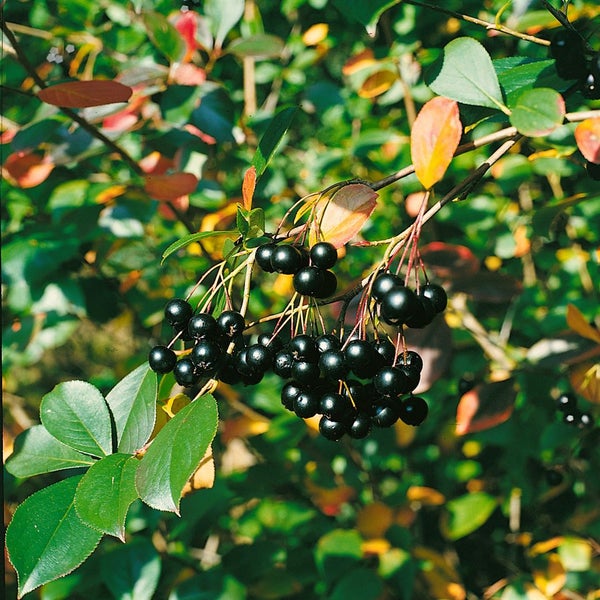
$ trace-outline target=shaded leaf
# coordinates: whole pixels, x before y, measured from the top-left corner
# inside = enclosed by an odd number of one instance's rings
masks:
[[[164,175],[146,175],[144,187],[145,191],[153,198],[157,200],[174,200],[191,193],[196,189],[198,182],[197,177],[191,173],[180,172]]]
[[[365,184],[359,183],[351,183],[337,188],[331,193],[320,198],[316,205],[315,216],[317,227],[310,229],[310,242],[312,246],[318,238],[329,242],[337,248],[341,247],[358,234],[376,206],[378,194]]]
[[[205,395],[182,409],[161,429],[141,460],[136,477],[136,485],[140,498],[147,504],[155,509],[177,512],[182,492],[186,483],[197,469],[215,435],[218,419],[216,402],[211,395]]]
[[[231,53],[241,58],[250,57],[257,59],[276,58],[280,56],[284,48],[284,43],[282,39],[274,35],[266,34],[258,34],[247,37],[239,38],[231,42],[227,47],[227,52]]]
[[[458,436],[485,430],[505,422],[513,412],[516,395],[516,389],[513,379],[509,379],[480,384],[463,395],[460,399],[456,414],[456,426],[455,431]]]
[[[421,576],[427,589],[429,598],[443,598],[447,600],[464,600],[467,598],[465,589],[460,580],[460,577],[453,565],[444,554],[423,546],[418,546],[413,551],[414,558],[423,562]]]
[[[545,368],[549,367],[553,367],[564,364],[572,364],[584,361],[600,355],[600,348],[598,344],[582,337],[573,332],[569,332],[562,335],[557,335],[553,338],[543,338],[531,346],[527,353],[527,360],[534,364]]]
[[[52,436],[61,442],[79,451],[99,457],[110,454],[112,450],[112,435],[110,414],[105,399],[96,387],[84,381],[68,381],[57,385],[54,389],[42,398],[40,409],[41,422]]]
[[[434,66],[426,76],[426,80],[429,86],[436,94],[447,97],[465,104],[487,107],[501,110],[508,114],[508,109],[504,106],[502,94],[491,59],[484,47],[474,39],[469,37],[460,37],[447,44],[444,49],[442,60]],[[464,57],[470,58],[467,62]]]
[[[440,279],[452,279],[477,273],[479,270],[479,261],[470,249],[465,246],[440,242],[431,242],[421,248],[421,256],[427,267]]]
[[[384,11],[400,2],[402,0],[372,0],[368,2],[364,2],[364,0],[334,0],[333,5],[347,18],[355,20],[364,26],[370,36],[374,36],[376,31],[377,22]]]
[[[600,164],[600,118],[595,118],[591,119],[587,119],[578,124],[574,133],[578,147],[583,156],[589,161],[596,164]]]
[[[511,106],[512,112],[510,119],[511,123],[521,134],[534,137],[548,135],[563,123],[565,112],[565,105],[564,100],[560,94],[551,88],[537,88],[523,91],[518,97],[514,106]]]
[[[574,197],[563,200],[557,203],[542,207],[533,214],[532,221],[532,225],[534,233],[542,237],[549,238],[557,224],[561,223],[567,209],[587,199],[586,194],[581,194]]]
[[[2,167],[2,173],[8,180],[13,182],[17,186],[25,189],[34,187],[44,182],[50,174],[54,168],[54,164],[49,157],[42,156],[36,153],[24,151],[18,151],[8,156]]]
[[[334,581],[344,574],[354,568],[362,556],[362,547],[361,549],[362,538],[356,530],[351,530],[333,529],[320,538],[315,549],[315,560],[317,567],[324,578],[328,581]]]
[[[125,521],[129,507],[134,500],[138,497],[135,486],[135,475],[140,460],[129,454],[116,453],[103,458],[90,467],[79,483],[75,495],[75,507],[79,516],[85,523],[101,532],[118,537],[121,541],[125,541]]]
[[[273,156],[280,145],[285,134],[289,128],[297,110],[297,107],[289,107],[281,110],[274,116],[265,132],[262,136],[255,154],[252,163],[256,170],[256,174],[257,178],[263,174]]]
[[[145,363],[130,373],[113,387],[106,397],[106,401],[111,411],[115,425],[117,437],[117,452],[133,454],[143,446],[148,440],[153,428],[156,412],[157,378],[156,374],[150,370],[149,365]]]
[[[566,316],[567,324],[571,330],[582,336],[598,343],[600,343],[600,331],[586,320],[586,319],[579,309],[570,302],[567,306],[567,314]]]
[[[383,69],[368,76],[359,88],[358,93],[359,96],[365,98],[374,98],[386,92],[398,79],[398,74],[388,69]]]
[[[94,550],[100,541],[102,534],[84,523],[77,514],[74,507],[74,494],[81,477],[71,477],[34,493],[18,506],[6,531],[6,544],[10,560],[18,575],[18,588],[20,597],[46,583],[69,573],[79,566]]]
[[[427,102],[419,112],[411,130],[411,154],[416,176],[424,187],[428,189],[442,179],[454,155],[462,134],[462,127],[457,103],[447,98],[437,97]]]
[[[368,539],[384,537],[387,530],[394,522],[394,511],[387,505],[381,502],[373,502],[364,506],[358,513],[356,519],[356,528],[363,537]]]
[[[377,600],[381,598],[384,588],[384,584],[380,577],[372,570],[364,567],[353,570],[344,576],[336,584],[332,592],[328,597],[329,600]]]
[[[169,256],[192,243],[200,241],[203,239],[213,237],[225,237],[234,239],[238,237],[238,233],[229,231],[204,231],[192,234],[189,234],[173,243],[163,252],[162,259],[163,261]]]
[[[92,465],[95,461],[90,457],[75,450],[60,442],[49,433],[43,425],[36,425],[24,431],[16,438],[13,453],[6,462],[6,470],[16,477],[23,478],[64,469],[84,467]]]
[[[506,273],[484,271],[471,276],[461,277],[456,278],[453,283],[453,289],[466,293],[472,298],[481,302],[500,303],[507,302],[522,292],[523,286],[522,281]]]
[[[143,11],[142,18],[150,39],[157,49],[172,63],[183,60],[186,51],[186,45],[179,32],[167,19],[164,15],[151,11]]]
[[[492,496],[484,492],[473,492],[448,501],[446,505],[446,511],[442,519],[441,528],[445,537],[451,540],[456,540],[461,538],[476,530],[486,522],[498,505],[497,500]]]
[[[57,84],[43,89],[38,92],[38,96],[42,101],[55,106],[71,108],[84,108],[128,101],[132,93],[132,88],[116,81],[104,80],[88,80],[86,81],[73,81]]]

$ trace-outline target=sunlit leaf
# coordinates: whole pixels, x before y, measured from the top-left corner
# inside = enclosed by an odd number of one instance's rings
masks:
[[[184,64],[179,64],[171,71],[170,76],[171,80],[175,84],[186,86],[198,86],[203,84],[206,80],[206,70],[189,63]]]
[[[57,84],[43,89],[38,92],[38,96],[42,101],[55,106],[71,108],[81,108],[92,107],[121,102],[127,102],[132,94],[132,88],[116,81],[104,80],[88,80],[86,81],[74,81]]]
[[[600,117],[585,120],[578,124],[574,133],[578,147],[583,156],[589,161],[593,163],[600,164]]]
[[[587,572],[592,568],[593,550],[591,540],[575,537],[566,537],[558,547],[558,555],[564,568],[568,571]]]
[[[569,369],[569,380],[574,391],[589,401],[596,404],[600,404],[600,364],[596,361],[587,361],[575,365]]]
[[[189,62],[198,46],[196,39],[197,24],[198,14],[193,9],[185,12],[181,12],[176,19],[174,24],[175,28],[179,33],[185,43],[186,49],[186,53],[182,60],[183,64]]]
[[[358,90],[358,95],[364,98],[374,98],[386,92],[398,79],[398,74],[388,69],[382,69],[367,77]]]
[[[259,60],[263,59],[280,57],[285,46],[282,39],[274,35],[261,34],[257,34],[252,36],[239,38],[230,43],[227,47],[228,52],[241,58],[250,57]]]
[[[195,242],[197,242],[207,238],[216,237],[235,239],[239,236],[236,232],[226,231],[204,231],[193,234],[189,234],[169,246],[163,253],[162,259],[164,260],[169,256],[181,249]]]
[[[441,524],[441,528],[444,536],[451,540],[456,540],[461,538],[476,530],[486,522],[498,505],[497,500],[492,496],[484,492],[475,492],[452,499],[446,503],[446,511],[443,516]]]
[[[36,153],[24,151],[18,151],[8,156],[2,167],[2,172],[9,181],[22,188],[32,188],[44,182],[48,177],[54,168],[54,164],[49,157],[43,156]]]
[[[306,46],[313,46],[318,44],[324,40],[327,36],[329,31],[329,25],[326,23],[318,23],[313,25],[306,30],[302,36],[302,40]]]
[[[187,482],[182,491],[182,498],[198,490],[212,488],[214,485],[216,474],[214,456],[213,458],[212,448],[209,447],[205,455],[202,459],[198,468]]]
[[[172,200],[191,193],[196,189],[198,182],[197,177],[191,173],[181,172],[164,175],[145,175],[145,181],[144,188],[148,195],[157,200]]]
[[[324,578],[329,581],[338,579],[343,574],[350,571],[355,567],[362,556],[362,547],[361,549],[362,538],[356,530],[333,529],[319,539],[315,552],[315,560],[317,567]]]
[[[348,59],[342,68],[342,73],[346,76],[351,75],[363,69],[371,66],[375,64],[376,60],[372,49],[368,48],[353,56]]]
[[[244,12],[244,0],[205,0],[204,5],[204,13],[210,20],[216,48],[221,48],[226,37],[229,32],[237,23],[241,18]]]
[[[361,183],[352,183],[339,188],[321,198],[316,205],[315,217],[316,227],[311,228],[310,239],[312,245],[318,238],[329,242],[337,248],[341,247],[358,234],[367,220],[375,209],[378,196],[379,195],[368,186]]]
[[[142,12],[142,18],[150,39],[159,51],[172,63],[182,60],[186,53],[186,45],[179,31],[169,22],[165,16],[157,12],[148,10]]]
[[[512,379],[480,384],[462,396],[457,407],[456,420],[456,435],[462,435],[485,430],[505,422],[513,412],[516,395],[515,385]]]
[[[558,555],[554,554],[550,554],[547,558],[547,565],[545,569],[533,569],[533,579],[536,586],[546,597],[554,597],[565,585],[567,577],[566,572]]]
[[[510,117],[511,124],[522,134],[533,137],[547,135],[553,131],[562,124],[566,110],[564,100],[560,94],[553,89],[545,88],[537,88],[523,91],[518,97],[515,104],[511,107],[512,113]]]
[[[567,313],[566,318],[569,328],[583,337],[590,339],[600,344],[600,331],[588,322],[588,321],[577,307],[570,302],[567,306]]]
[[[430,487],[413,485],[409,487],[406,494],[407,500],[428,506],[438,506],[443,505],[446,501],[445,496],[437,490]]]
[[[452,159],[460,140],[462,133],[462,127],[457,103],[447,98],[436,97],[426,103],[419,112],[411,130],[411,154],[416,176],[424,187],[428,189],[442,179]]]
[[[245,209],[249,211],[252,207],[253,196],[256,184],[256,168],[253,166],[245,171],[243,182],[242,185],[242,189],[243,205]]]
[[[360,534],[365,538],[379,538],[384,537],[386,531],[392,524],[394,520],[394,512],[389,506],[381,502],[373,502],[363,507],[359,512],[356,519],[356,526]]]

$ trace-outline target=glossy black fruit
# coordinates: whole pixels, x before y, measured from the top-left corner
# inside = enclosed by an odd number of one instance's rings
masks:
[[[562,393],[558,398],[556,402],[557,407],[560,411],[565,412],[573,412],[577,407],[577,397],[570,393]]]
[[[428,405],[423,398],[415,396],[410,396],[401,403],[398,409],[399,418],[405,423],[409,425],[416,426],[420,425],[425,419],[428,413]]]
[[[252,377],[259,373],[262,375],[262,373],[252,366],[248,361],[248,348],[243,348],[235,354],[234,359],[234,363],[237,370],[242,376],[242,378],[247,377]]]
[[[190,358],[197,368],[198,372],[203,375],[210,375],[220,367],[223,362],[223,351],[221,347],[216,341],[209,339],[202,339],[195,344],[190,355]]]
[[[261,345],[267,347],[274,353],[282,349],[283,345],[280,339],[271,335],[266,333],[262,333],[257,336],[256,343]]]
[[[319,242],[310,248],[310,258],[311,264],[321,269],[331,269],[337,261],[338,256],[335,246],[328,242]]]
[[[343,380],[348,375],[349,369],[346,363],[345,355],[342,350],[335,350],[331,349],[324,352],[320,355],[318,365],[324,377],[329,380]]]
[[[377,366],[375,351],[371,343],[367,340],[355,339],[347,343],[344,351],[346,362],[349,369],[353,371],[356,376],[362,378],[373,376]]]
[[[240,334],[245,328],[245,321],[243,316],[239,312],[232,310],[225,310],[217,317],[217,323],[220,330],[229,338],[233,338],[236,334]]]
[[[342,346],[338,337],[332,334],[324,334],[319,336],[315,340],[315,344],[319,353],[321,354],[328,350],[337,350]]]
[[[396,364],[401,365],[405,365],[411,368],[418,373],[422,372],[423,365],[423,361],[421,356],[415,351],[411,350],[408,350],[399,354]]]
[[[372,425],[371,422],[371,417],[367,413],[361,412],[356,415],[356,416],[352,422],[347,429],[347,432],[350,437],[354,439],[362,439],[368,436],[371,430]]]
[[[373,343],[374,350],[379,357],[379,367],[386,366],[392,366],[394,361],[395,353],[396,352],[394,344],[390,340],[386,338],[382,338]]]
[[[273,243],[268,243],[262,245],[257,248],[255,256],[256,263],[260,266],[263,271],[271,273],[275,270],[272,265],[271,260],[273,253],[277,246]]]
[[[183,325],[187,323],[193,314],[193,309],[189,302],[183,299],[176,298],[169,301],[166,305],[164,311],[165,318],[168,323],[173,326]]]
[[[155,372],[161,374],[165,374],[171,372],[175,366],[177,359],[174,351],[164,346],[159,345],[152,348],[149,353],[148,360],[150,368]]]
[[[373,379],[374,387],[378,394],[387,398],[396,398],[407,392],[408,382],[406,375],[397,367],[391,367],[387,366],[380,369],[375,375]]]
[[[337,421],[331,420],[326,416],[322,416],[319,422],[319,430],[322,436],[327,439],[333,441],[337,441],[342,438],[346,431],[346,427],[344,423]]]
[[[265,372],[270,369],[273,361],[273,351],[268,347],[257,343],[248,347],[247,352],[247,359],[248,364],[258,371]]]
[[[420,373],[414,366],[406,365],[397,365],[396,367],[405,375],[406,379],[406,387],[404,392],[401,393],[406,393],[414,391],[418,385],[420,380]]]
[[[216,319],[210,314],[206,313],[198,313],[190,318],[188,325],[188,332],[192,338],[197,339],[216,336],[219,330],[218,328]]]
[[[274,373],[280,377],[286,379],[291,377],[291,371],[292,365],[294,361],[293,355],[289,351],[285,350],[281,350],[275,354],[272,368]]]
[[[420,294],[424,297],[429,299],[432,303],[436,313],[440,313],[444,311],[447,306],[447,295],[443,287],[439,285],[431,283],[421,286]]]
[[[354,415],[356,411],[351,401],[347,396],[334,392],[327,392],[321,396],[320,401],[319,412],[331,419],[337,421],[345,421]]]
[[[398,415],[395,409],[391,406],[387,404],[376,404],[372,420],[373,425],[382,428],[388,428],[395,424],[398,419]]]
[[[195,366],[191,359],[187,358],[183,358],[178,361],[173,370],[176,382],[180,385],[185,387],[189,387],[196,384],[200,380],[200,376],[196,372]]]
[[[294,274],[300,270],[306,261],[306,260],[301,251],[298,247],[288,244],[282,244],[284,245],[279,245],[273,250],[271,258],[271,266],[274,271],[284,274]]]
[[[319,357],[319,353],[314,338],[307,334],[299,334],[290,339],[287,346],[288,350],[296,360],[303,360],[316,363]]]
[[[405,321],[406,325],[412,328],[423,328],[430,324],[433,320],[437,313],[431,300],[425,297],[418,295],[417,298],[417,304],[413,315]]]
[[[569,425],[577,425],[580,419],[580,415],[579,411],[575,410],[571,410],[568,412],[564,412],[563,417],[563,422]]]
[[[318,364],[301,360],[294,360],[291,369],[291,376],[300,383],[307,385],[315,384],[318,380],[320,375],[320,370]]]
[[[389,324],[396,325],[404,323],[416,314],[420,307],[418,298],[414,292],[410,288],[397,286],[390,289],[383,297],[381,301],[381,316],[384,321]]]
[[[302,295],[316,297],[322,297],[322,292],[325,281],[324,271],[314,266],[306,266],[297,271],[294,275],[293,280],[293,284],[295,291]]]
[[[600,99],[600,76],[591,72],[584,77],[582,85],[581,92],[584,97],[592,100],[596,100]]]
[[[302,393],[303,389],[297,382],[291,381],[286,383],[283,387],[281,391],[281,401],[284,407],[291,411],[295,410],[294,409],[294,402],[297,397]]]
[[[296,415],[302,418],[310,418],[317,414],[319,407],[319,396],[315,391],[303,390],[294,400],[293,405]]]
[[[590,413],[584,412],[579,413],[579,418],[576,424],[580,429],[587,429],[593,427],[594,423],[593,417]]]
[[[394,287],[402,287],[404,284],[402,279],[398,275],[388,272],[384,272],[377,275],[372,285],[371,294],[375,300],[380,302],[387,293]]]
[[[320,292],[316,297],[319,298],[327,298],[333,295],[337,288],[337,278],[333,271],[325,270],[323,273],[323,285]]]

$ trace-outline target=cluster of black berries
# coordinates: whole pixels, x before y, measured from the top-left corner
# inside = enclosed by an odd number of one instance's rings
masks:
[[[274,272],[293,275],[293,282],[294,288],[299,294],[316,298],[326,298],[331,296],[335,293],[337,286],[337,279],[334,273],[330,270],[337,261],[337,250],[330,242],[319,242],[315,244],[307,251],[304,247],[291,244],[279,244],[272,242],[259,246],[256,251],[256,263],[266,272]]]
[[[389,272],[385,272],[378,275],[373,282],[371,294],[375,298],[381,320],[390,325],[398,326],[405,325],[415,328],[421,328],[431,323],[436,315],[444,311],[447,304],[447,296],[443,288],[437,284],[428,283],[422,286],[417,293],[405,285],[399,276]]]
[[[593,417],[590,413],[582,411],[578,408],[578,401],[576,396],[571,393],[562,393],[556,401],[557,408],[562,414],[563,421],[568,424],[575,426],[581,429],[587,429],[593,427],[594,423]]]

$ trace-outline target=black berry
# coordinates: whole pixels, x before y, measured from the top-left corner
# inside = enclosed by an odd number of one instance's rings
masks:
[[[295,410],[294,409],[294,402],[297,397],[302,393],[303,389],[297,382],[290,381],[286,383],[283,387],[281,391],[281,401],[284,407],[291,411]]]
[[[310,250],[310,258],[311,264],[321,269],[331,269],[337,261],[338,256],[335,246],[328,242],[318,242]]]
[[[420,425],[425,419],[428,413],[428,404],[420,397],[414,396],[410,396],[403,401],[400,405],[398,411],[400,419],[405,423],[409,425],[416,426]]]
[[[315,297],[321,297],[321,291],[325,282],[324,271],[314,266],[307,266],[301,268],[294,274],[293,281],[294,288],[298,294]]]
[[[188,325],[188,332],[192,338],[196,339],[216,336],[218,331],[217,321],[211,314],[205,313],[198,313],[190,318]]]
[[[397,286],[390,289],[383,297],[381,301],[381,317],[387,324],[396,325],[404,323],[412,317],[420,309],[418,299],[414,291],[406,287]]]
[[[304,390],[294,399],[293,404],[294,411],[296,415],[302,418],[309,418],[314,416],[317,414],[319,407],[319,397],[315,391]]]
[[[565,412],[573,412],[577,407],[577,397],[570,393],[562,393],[558,398],[556,402],[557,407],[560,411]]]
[[[336,421],[330,419],[326,416],[322,416],[319,422],[319,430],[322,436],[327,439],[333,441],[337,441],[342,438],[346,430],[346,426],[342,422]]]
[[[317,347],[314,338],[307,334],[299,334],[290,339],[287,348],[294,358],[294,359],[317,363],[319,356]]]
[[[443,287],[433,283],[429,283],[422,286],[420,292],[422,296],[429,299],[432,303],[436,313],[440,313],[444,311],[447,305],[447,295]]]
[[[255,256],[256,263],[260,266],[263,271],[268,272],[275,272],[271,260],[273,253],[277,246],[273,243],[268,243],[262,245],[257,248]]]
[[[349,371],[346,361],[344,352],[340,350],[335,350],[331,349],[324,352],[320,355],[318,364],[323,375],[326,379],[333,380],[341,380],[345,378]]]
[[[174,351],[164,346],[159,345],[151,349],[149,353],[148,360],[150,368],[156,373],[163,374],[171,372],[175,366],[177,359]]]
[[[190,304],[186,300],[175,298],[168,302],[164,310],[165,318],[170,325],[175,326],[187,324],[187,323],[193,314],[193,310]]]
[[[355,414],[355,409],[351,401],[347,396],[333,392],[329,392],[321,396],[320,403],[319,412],[331,419],[337,421],[345,421]]]
[[[274,271],[284,274],[294,274],[300,270],[306,261],[300,249],[295,246],[287,244],[288,245],[278,245],[273,251],[271,257],[271,266]]]
[[[347,431],[348,435],[354,439],[362,439],[368,436],[371,430],[371,417],[367,414],[363,412],[358,413],[352,422],[349,426]]]
[[[201,375],[210,375],[220,367],[223,361],[223,352],[221,347],[216,341],[209,339],[202,339],[195,344],[190,355],[192,361]]]
[[[385,272],[378,274],[373,282],[371,292],[372,296],[378,301],[382,301],[383,297],[394,287],[400,287],[404,285],[402,280],[399,276],[389,272]]]
[[[228,338],[232,338],[243,331],[245,327],[245,321],[243,316],[239,312],[232,310],[225,310],[217,317],[217,323],[219,328]]]
[[[176,382],[183,387],[189,387],[196,384],[200,378],[196,371],[195,366],[191,359],[187,358],[181,358],[176,364],[173,371]]]

